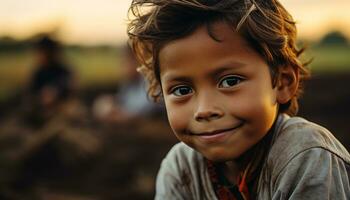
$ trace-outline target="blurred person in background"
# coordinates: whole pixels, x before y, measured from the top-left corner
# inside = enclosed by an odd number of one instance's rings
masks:
[[[34,49],[36,58],[36,65],[35,70],[31,77],[25,98],[26,121],[32,124],[42,125],[49,119],[62,111],[69,115],[75,112],[79,106],[76,105],[76,103],[72,104],[74,89],[74,80],[72,71],[64,61],[62,54],[62,48],[59,42],[56,41],[48,36],[44,36],[35,43]]]
[[[49,37],[45,36],[46,37],[41,38],[36,45],[37,62],[38,62],[36,71],[34,73],[30,85],[30,90],[36,100],[38,100],[38,103],[44,107],[49,107],[59,101],[63,100],[69,96],[72,90],[72,73],[65,64],[63,64],[61,57],[61,49],[60,44]]]
[[[107,94],[97,97],[93,104],[93,113],[96,118],[101,121],[106,122],[116,122],[123,123],[134,120],[138,119],[147,118],[152,118],[156,117],[161,116],[162,112],[162,106],[154,103],[149,100],[146,91],[146,84],[144,79],[141,75],[137,70],[137,62],[134,55],[129,46],[124,46],[121,58],[122,76],[121,84],[119,85],[117,95],[107,95]]]

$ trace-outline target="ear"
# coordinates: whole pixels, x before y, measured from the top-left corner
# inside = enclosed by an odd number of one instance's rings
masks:
[[[291,66],[285,66],[280,68],[278,79],[277,90],[277,99],[278,103],[283,104],[287,103],[290,100],[295,96],[299,85],[299,76],[298,69],[295,69]]]

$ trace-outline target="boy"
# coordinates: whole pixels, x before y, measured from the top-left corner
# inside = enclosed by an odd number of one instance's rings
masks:
[[[130,23],[128,31],[134,51],[143,65],[140,69],[150,82],[149,94],[155,98],[163,97],[165,103],[170,124],[175,134],[181,142],[173,147],[163,161],[157,177],[156,190],[156,199],[350,199],[349,173],[350,169],[350,155],[342,145],[324,128],[295,116],[298,109],[297,99],[301,93],[303,80],[308,76],[308,71],[298,58],[302,51],[296,48],[296,28],[292,18],[277,0],[157,0],[134,0],[130,8],[135,17]]]

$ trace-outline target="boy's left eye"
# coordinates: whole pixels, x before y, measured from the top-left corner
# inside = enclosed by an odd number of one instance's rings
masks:
[[[221,88],[229,88],[234,86],[240,83],[240,82],[244,79],[238,76],[228,76],[224,78],[220,81],[219,86]]]

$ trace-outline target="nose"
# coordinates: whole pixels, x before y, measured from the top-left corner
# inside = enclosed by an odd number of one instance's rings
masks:
[[[194,116],[195,120],[199,122],[206,121],[210,121],[214,120],[219,119],[224,115],[224,112],[221,108],[218,102],[216,102],[212,95],[202,95],[202,97],[200,98],[198,98],[197,104],[197,108],[194,114]]]

